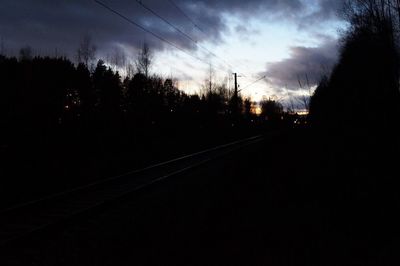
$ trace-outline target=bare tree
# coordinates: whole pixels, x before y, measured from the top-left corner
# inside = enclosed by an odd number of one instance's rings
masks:
[[[26,47],[21,48],[19,52],[19,56],[20,60],[31,60],[33,56],[33,51],[31,47],[30,46],[26,46]]]
[[[308,92],[308,95],[305,94],[301,95],[300,100],[303,106],[304,110],[308,112],[309,111],[311,95],[311,88],[309,82],[308,76],[307,74],[305,75]],[[303,85],[299,76],[298,77],[298,81],[300,88],[300,89],[304,91],[305,89]]]
[[[77,58],[79,63],[83,63],[88,67],[92,62],[95,58],[96,50],[97,50],[95,45],[93,45],[91,36],[89,34],[85,34],[81,41],[80,45],[77,51]]]
[[[400,111],[399,105],[400,99],[399,88],[400,58],[399,54],[400,18],[400,0],[347,0],[342,13],[349,25],[342,35],[342,45],[338,62],[329,77],[321,81],[314,94],[311,104],[311,119],[314,123],[328,127],[340,127],[349,128],[364,127],[368,125],[372,127],[391,130],[397,127],[398,115]]]
[[[288,102],[289,106],[287,108],[287,112],[290,113],[294,113],[295,111],[294,103],[293,100],[293,96],[291,95],[290,94],[287,88],[287,85],[285,85],[286,95],[287,93]]]
[[[229,99],[230,94],[226,82],[222,82],[221,84],[217,85],[215,89],[214,89],[217,94],[220,95],[220,96],[223,100],[227,102]]]
[[[214,88],[214,83],[215,71],[211,63],[209,65],[208,78],[207,80],[208,90],[210,94],[213,92]]]
[[[212,97],[212,94],[215,93],[217,86],[216,82],[215,81],[215,71],[211,63],[210,62],[208,70],[206,74],[207,75],[205,79],[204,78],[204,83],[202,86],[202,94],[203,94],[207,97]]]
[[[126,63],[126,55],[124,51],[120,47],[116,47],[114,50],[111,61],[112,65],[114,65],[114,69],[116,72],[117,68],[121,68],[125,67]]]
[[[207,79],[208,83],[208,90],[210,94],[210,96],[213,91],[213,81],[215,73],[214,69],[213,68],[211,63],[210,62],[209,66],[208,81]]]
[[[342,15],[346,20],[350,22],[351,27],[355,28],[366,27],[370,29],[376,33],[389,33],[394,38],[394,33],[399,33],[400,25],[400,0],[346,0],[343,10]]]
[[[282,104],[278,101],[276,101],[271,98],[264,98],[260,103],[262,112],[262,116],[269,120],[280,120],[282,116],[283,112],[283,108]]]
[[[143,74],[148,78],[152,63],[153,59],[153,56],[151,52],[147,43],[144,43],[142,49],[139,51],[137,59],[135,63],[136,63],[136,66],[138,73],[142,73]]]
[[[132,78],[134,75],[135,69],[132,63],[130,62],[128,62],[125,66],[126,75],[128,78]]]

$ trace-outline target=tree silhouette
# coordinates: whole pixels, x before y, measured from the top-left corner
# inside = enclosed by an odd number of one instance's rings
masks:
[[[87,66],[85,67],[90,67],[90,65],[93,61],[95,59],[97,47],[92,43],[92,38],[89,34],[85,34],[82,39],[78,49],[77,52],[77,59],[79,63],[83,63]]]
[[[252,103],[250,99],[248,98],[246,98],[244,102],[244,113],[246,117],[250,117],[252,113],[251,114],[252,108]]]
[[[376,128],[388,130],[397,126],[397,121],[399,114],[400,95],[399,90],[399,57],[394,37],[395,32],[391,10],[383,1],[359,0],[348,4],[345,14],[351,24],[350,28],[343,38],[343,43],[338,64],[334,68],[329,80],[323,79],[312,98],[311,109],[311,120],[316,124],[337,128]]]
[[[140,73],[142,73],[147,79],[149,76],[149,75],[151,68],[153,57],[153,56],[147,43],[144,43],[140,51],[139,52],[135,63],[136,63],[137,72]]]
[[[265,119],[269,121],[274,122],[281,120],[281,118],[283,114],[283,106],[278,102],[274,100],[270,99],[265,99],[261,101],[261,111],[262,115]]]
[[[89,119],[90,114],[92,113],[95,108],[96,104],[96,94],[93,87],[91,79],[90,71],[84,63],[79,63],[76,69],[75,81],[76,83],[76,89],[78,92],[80,99],[80,108],[81,112],[80,113],[85,119]]]
[[[21,48],[19,52],[19,58],[21,61],[26,60],[31,60],[33,57],[33,51],[31,47],[30,46],[26,46],[26,47]]]
[[[96,68],[93,74],[94,89],[98,95],[98,99],[97,106],[102,116],[108,120],[112,121],[114,117],[120,113],[121,109],[122,87],[120,77],[117,71],[115,74],[110,68],[107,68],[102,60],[99,60],[97,64]]]

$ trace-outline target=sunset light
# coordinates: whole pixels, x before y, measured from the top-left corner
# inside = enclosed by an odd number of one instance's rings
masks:
[[[399,171],[400,145],[400,0],[41,0],[0,0],[0,266],[50,265],[59,266],[305,266],[387,266],[400,265]]]

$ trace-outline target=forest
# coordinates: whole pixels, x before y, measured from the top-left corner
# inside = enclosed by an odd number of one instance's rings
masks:
[[[0,213],[9,207],[64,191],[75,193],[74,188],[116,176],[114,187],[123,188],[138,176],[147,182],[138,184],[108,202],[101,197],[99,217],[87,210],[88,226],[77,217],[74,226],[61,224],[54,242],[47,242],[47,236],[54,240],[51,229],[38,250],[57,250],[62,256],[55,252],[43,258],[66,263],[75,259],[81,264],[98,257],[98,265],[114,265],[117,261],[148,265],[193,265],[398,265],[400,260],[399,206],[400,98],[400,0],[346,0],[336,14],[345,25],[338,37],[338,58],[331,70],[325,71],[313,88],[309,83],[308,73],[304,73],[309,91],[308,97],[298,93],[307,90],[298,76],[300,88],[291,88],[307,112],[303,115],[297,112],[292,99],[278,100],[271,95],[258,102],[241,94],[237,86],[233,89],[224,81],[218,83],[214,77],[211,64],[205,80],[198,92],[191,94],[182,90],[178,78],[162,76],[153,64],[156,58],[147,44],[140,47],[132,65],[121,64],[122,58],[100,58],[89,35],[83,37],[74,57],[37,55],[30,46],[20,48],[18,56],[0,54]],[[27,251],[27,258],[40,259],[41,254]],[[96,186],[81,190],[83,202],[87,191],[96,192]],[[187,159],[182,165],[164,166],[176,162],[179,157]],[[296,51],[319,51],[324,49],[297,47]],[[279,62],[280,66],[296,62],[292,57]],[[100,192],[108,195],[109,182],[100,187]],[[148,165],[162,166],[147,175]],[[54,197],[48,197],[42,206],[45,211]],[[23,213],[26,217],[40,209],[40,200],[37,209]],[[281,93],[289,95],[288,88],[279,88]],[[15,207],[15,218],[23,217]],[[321,1],[322,5],[329,5],[334,1]],[[273,47],[265,42],[265,51]],[[17,247],[13,252],[19,257],[20,251]],[[202,155],[194,159],[187,154]],[[238,146],[221,145],[217,146],[231,142]],[[115,14],[122,15],[102,4]],[[313,3],[305,1],[313,10]],[[201,153],[208,148],[212,153]],[[68,196],[57,199],[63,202]],[[68,231],[71,226],[78,231]]]
[[[96,49],[89,36],[84,36],[73,59],[62,56],[45,56],[35,55],[29,46],[21,48],[18,57],[0,55],[0,121],[2,128],[0,135],[0,143],[2,162],[3,188],[7,191],[22,180],[29,180],[27,187],[35,184],[39,188],[46,182],[46,188],[61,186],[57,190],[65,189],[161,160],[224,142],[273,130],[287,130],[296,127],[311,129],[310,134],[323,141],[339,137],[344,143],[358,141],[373,150],[382,148],[380,140],[386,140],[385,146],[392,147],[398,133],[398,119],[400,112],[399,69],[400,12],[392,2],[359,0],[347,2],[340,14],[351,25],[342,34],[339,60],[329,75],[322,77],[309,102],[310,114],[306,117],[300,116],[276,100],[266,99],[258,104],[229,89],[223,82],[219,84],[212,79],[211,73],[198,94],[188,94],[178,88],[179,81],[172,77],[163,77],[151,71],[154,58],[148,46],[144,44],[135,58],[135,65],[120,74],[116,57],[114,65],[95,57]],[[32,173],[41,173],[34,178],[23,177]],[[261,110],[260,114],[255,111],[257,105]],[[308,108],[308,98],[303,101]]]
[[[2,126],[0,136],[2,163],[2,176],[7,177],[1,179],[5,205],[9,201],[18,201],[14,194],[10,197],[6,191],[14,191],[20,182],[25,182],[27,190],[23,197],[30,197],[29,193],[49,193],[53,190],[62,190],[144,166],[155,162],[240,138],[257,134],[266,129],[273,130],[292,123],[298,116],[285,114],[282,105],[276,101],[267,99],[261,103],[263,114],[257,115],[255,111],[255,103],[227,89],[226,84],[218,84],[211,80],[206,81],[200,94],[189,95],[178,89],[177,80],[172,77],[164,78],[156,74],[150,74],[152,57],[147,45],[143,46],[136,59],[135,69],[122,76],[115,67],[108,65],[101,59],[95,62],[94,51],[89,40],[86,36],[77,51],[77,63],[63,56],[53,57],[33,55],[32,48],[24,47],[20,49],[19,57],[0,56],[0,77],[1,83],[0,122]]]

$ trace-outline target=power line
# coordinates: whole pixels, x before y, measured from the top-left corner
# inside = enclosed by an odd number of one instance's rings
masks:
[[[179,12],[191,22],[194,26],[196,28],[200,31],[205,35],[207,35],[207,34],[203,28],[199,27],[197,23],[184,11],[172,0],[168,0]],[[205,48],[205,50],[209,52],[210,54],[219,59],[232,69],[234,68],[231,64]],[[248,65],[245,65],[241,64],[243,68],[244,67],[249,68]],[[239,74],[243,75],[242,73]]]
[[[148,11],[157,17],[162,20],[167,24],[173,28],[189,40],[197,44],[197,41],[192,38],[184,32],[174,25],[150,8],[144,4],[143,3],[141,0],[135,0],[135,1]]]
[[[168,44],[177,49],[185,54],[190,56],[199,61],[207,65],[209,65],[209,63],[196,56],[193,55],[184,50],[173,43],[169,41],[155,33],[150,30],[147,29],[143,26],[130,19],[124,15],[117,11],[113,9],[104,3],[98,0],[94,0],[95,2],[111,12],[122,18],[128,22],[136,26],[160,40]],[[199,84],[201,83],[195,82]]]
[[[156,38],[164,42],[185,54],[207,65],[210,63],[186,51],[175,44],[171,42],[143,26],[127,17],[121,13],[112,8],[103,2],[99,0],[94,0],[94,2],[95,2],[112,13],[113,13],[133,25],[150,34]],[[218,58],[219,58],[219,57],[204,47],[203,49],[207,51],[212,55]],[[220,58],[224,62],[232,68],[233,68],[230,64],[226,63],[226,61]],[[219,69],[223,72],[225,72],[226,71]],[[197,42],[196,45],[198,45]]]
[[[231,69],[233,69],[232,65],[225,61],[225,60],[209,50],[203,46],[199,45],[197,41],[181,30],[176,26],[163,17],[152,9],[144,4],[143,3],[141,0],[135,0],[135,1],[148,11],[163,21],[174,29],[181,34],[186,38],[191,41],[197,46],[213,56],[218,59]]]
[[[174,29],[181,34],[190,41],[200,48],[214,57],[218,59],[227,66],[228,66],[230,71],[231,70],[235,68],[228,62],[224,59],[215,54],[205,47],[199,44],[197,40],[194,39],[165,18],[151,8],[146,5],[140,0],[135,0],[135,1],[148,11],[163,21]],[[176,8],[190,21],[197,27],[198,27],[196,23],[180,8],[175,3],[174,1],[170,0],[168,1]],[[203,33],[205,33],[204,30]]]
[[[191,22],[194,26],[196,28],[200,31],[206,35],[207,33],[192,20],[173,0],[168,0],[171,4]]]
[[[172,0],[168,0],[171,4],[191,22],[194,26],[196,28],[203,33],[203,34],[208,35],[204,30],[195,23],[193,19],[191,19],[189,15],[185,12]],[[220,60],[225,61],[223,62],[232,68],[233,68],[230,64],[223,59],[220,58]],[[218,56],[214,55],[215,56],[218,58]]]
[[[104,3],[98,0],[94,0],[94,2],[95,2],[103,7],[109,11],[122,18],[123,19],[139,28],[155,37],[160,40],[179,50],[189,56],[206,64],[208,64],[207,62],[196,56],[188,52],[171,42],[162,37],[141,25],[130,19],[124,15],[117,11],[113,9]]]
[[[172,0],[167,0],[191,22],[194,26],[196,28],[204,34],[207,35],[207,33],[200,27],[195,23],[193,19],[191,19],[189,15],[185,12]],[[224,60],[225,59],[220,58],[216,55],[209,51],[207,52],[211,53],[214,56],[218,58],[222,61],[232,69],[233,69],[232,65]],[[248,67],[247,65],[246,67]]]
[[[265,78],[267,77],[265,76],[262,77],[256,80],[250,84],[241,89],[242,90],[243,90],[251,86]]]

